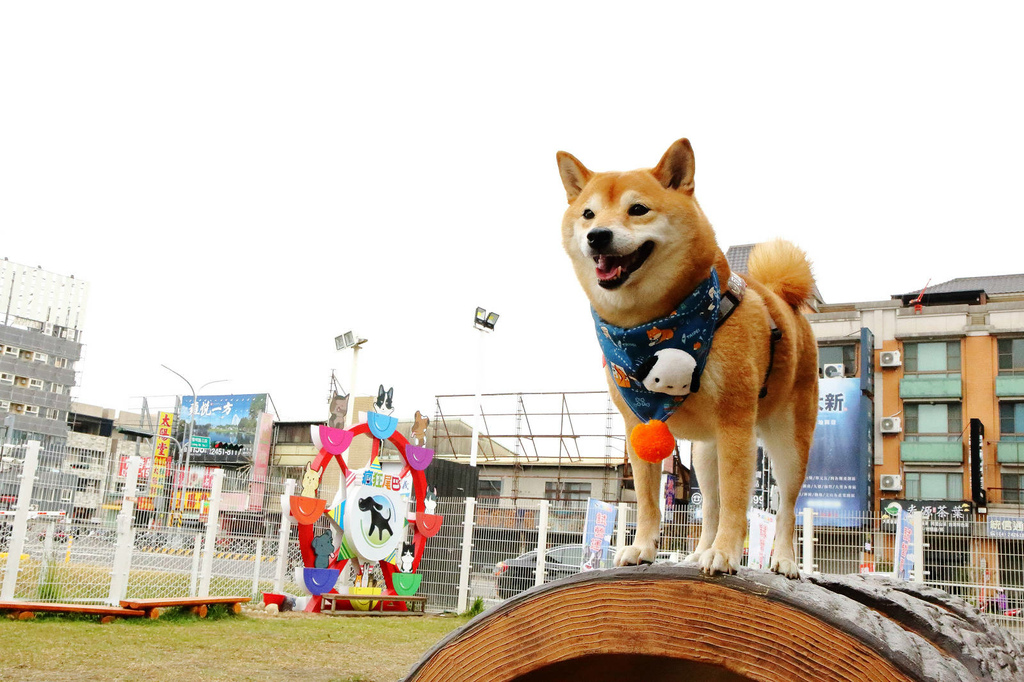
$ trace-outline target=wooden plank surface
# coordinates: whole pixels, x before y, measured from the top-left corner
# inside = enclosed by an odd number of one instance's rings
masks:
[[[200,606],[204,605],[245,603],[250,601],[251,597],[232,596],[230,597],[191,597],[169,598],[139,599],[126,599],[119,602],[123,607],[135,609],[146,609],[158,607]]]
[[[22,612],[35,611],[77,613],[136,617],[145,615],[145,611],[135,609],[101,605],[77,604],[69,604],[42,602],[8,601],[0,601],[0,610],[10,610]]]

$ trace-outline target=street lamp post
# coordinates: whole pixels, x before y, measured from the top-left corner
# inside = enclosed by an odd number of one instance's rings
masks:
[[[474,320],[474,326],[480,333],[478,347],[477,382],[474,411],[474,416],[470,456],[470,467],[477,467],[479,431],[482,407],[482,389],[484,366],[484,338],[485,334],[493,331],[497,322],[499,315],[493,311],[489,313],[483,308],[477,307]]]
[[[353,331],[349,331],[335,338],[336,349],[340,351],[348,348],[352,348],[353,352],[351,372],[349,388],[349,396],[345,424],[345,428],[351,428],[353,421],[355,393],[355,388],[357,376],[357,369],[358,353],[361,346],[367,342],[367,339],[361,337]]]
[[[184,448],[185,458],[185,476],[187,476],[190,468],[190,452],[193,432],[194,428],[195,414],[197,410],[197,392],[187,378],[176,371],[165,365],[160,365],[180,378],[188,385],[193,397],[193,401],[190,407],[190,419],[188,433],[185,443],[189,446]],[[215,383],[219,383],[229,381],[226,379],[210,381],[200,386],[199,391],[206,387]],[[180,453],[182,450],[182,443],[178,442]]]

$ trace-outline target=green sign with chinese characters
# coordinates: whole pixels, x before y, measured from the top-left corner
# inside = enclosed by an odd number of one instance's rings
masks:
[[[207,437],[199,437],[193,436],[191,439],[191,446],[195,448],[210,449],[210,439]]]

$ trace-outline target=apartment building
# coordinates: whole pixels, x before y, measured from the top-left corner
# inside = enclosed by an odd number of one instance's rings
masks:
[[[80,359],[82,350],[80,338],[89,285],[71,276],[64,276],[33,267],[16,264],[5,259],[0,262],[0,416],[3,420],[5,443],[18,443],[33,439],[41,442],[45,448],[64,444],[68,433],[67,422],[72,390],[76,383],[75,363]]]
[[[874,376],[874,419],[873,442],[877,509],[882,499],[967,501],[982,509],[994,507],[1018,516],[1024,480],[1024,274],[956,279],[882,301],[824,305],[810,319],[819,343],[819,362],[822,375],[860,376],[862,353],[870,353]],[[859,340],[862,327],[873,331],[873,348],[861,348]],[[972,475],[971,420],[975,422],[975,470]]]

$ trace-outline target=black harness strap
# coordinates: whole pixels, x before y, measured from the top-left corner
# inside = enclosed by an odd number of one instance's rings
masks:
[[[782,333],[774,320],[768,312],[769,321],[771,326],[770,341],[770,351],[769,362],[761,389],[759,393],[759,399],[764,397],[768,394],[767,385],[773,366],[777,342],[782,339]]]
[[[724,323],[743,299],[746,288],[746,282],[735,273],[731,273],[725,287],[722,291],[719,313],[719,317],[716,324],[716,329]],[[782,337],[782,333],[769,312],[768,317],[771,329],[770,336],[770,351],[769,362],[758,398],[764,398],[767,394],[767,384],[773,367],[776,345]]]

